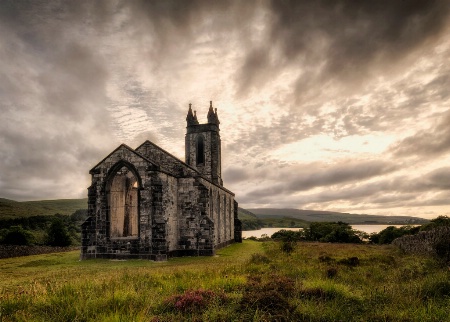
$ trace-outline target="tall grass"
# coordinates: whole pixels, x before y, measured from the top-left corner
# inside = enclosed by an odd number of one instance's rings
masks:
[[[79,261],[77,252],[44,255],[0,260],[0,321],[449,321],[450,294],[449,271],[429,258],[404,255],[389,246],[307,243],[298,243],[290,254],[282,253],[279,243],[246,241],[220,250],[216,257],[189,257],[172,259],[163,263],[140,260],[118,261],[99,260]]]

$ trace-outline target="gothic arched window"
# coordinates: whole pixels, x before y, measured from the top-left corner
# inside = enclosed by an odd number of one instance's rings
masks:
[[[200,135],[197,137],[196,148],[196,163],[197,165],[205,163],[204,162],[204,139],[202,135]]]
[[[138,181],[135,175],[126,166],[122,166],[114,175],[109,182],[108,204],[109,208],[110,230],[110,237],[138,237]]]

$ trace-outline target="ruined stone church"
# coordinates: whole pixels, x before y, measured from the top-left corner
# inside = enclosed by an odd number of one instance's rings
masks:
[[[123,143],[91,169],[92,183],[88,190],[88,219],[82,224],[82,244],[81,259],[100,258],[120,259],[135,258],[158,260],[165,260],[169,257],[182,256],[214,255],[216,250],[235,242],[241,242],[241,224],[237,216],[238,206],[233,193],[224,187],[221,175],[221,145],[218,114],[211,101],[206,124],[199,124],[197,117],[190,104],[187,116],[187,129],[185,137],[185,163],[150,141],[146,141],[134,150]]]

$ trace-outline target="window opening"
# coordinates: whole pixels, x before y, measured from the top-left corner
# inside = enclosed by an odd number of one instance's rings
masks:
[[[108,198],[110,217],[110,237],[138,237],[138,181],[134,174],[126,167],[122,167],[114,176],[110,181],[109,198]]]
[[[196,161],[197,165],[205,163],[204,162],[204,139],[201,135],[197,137],[197,142],[196,157]]]

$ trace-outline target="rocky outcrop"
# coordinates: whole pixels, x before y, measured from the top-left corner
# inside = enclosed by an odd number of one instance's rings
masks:
[[[446,260],[450,260],[450,226],[444,226],[442,227],[437,227],[431,230],[419,232],[418,234],[412,235],[407,235],[396,239],[391,243],[402,250],[408,253],[428,255],[435,256]]]

